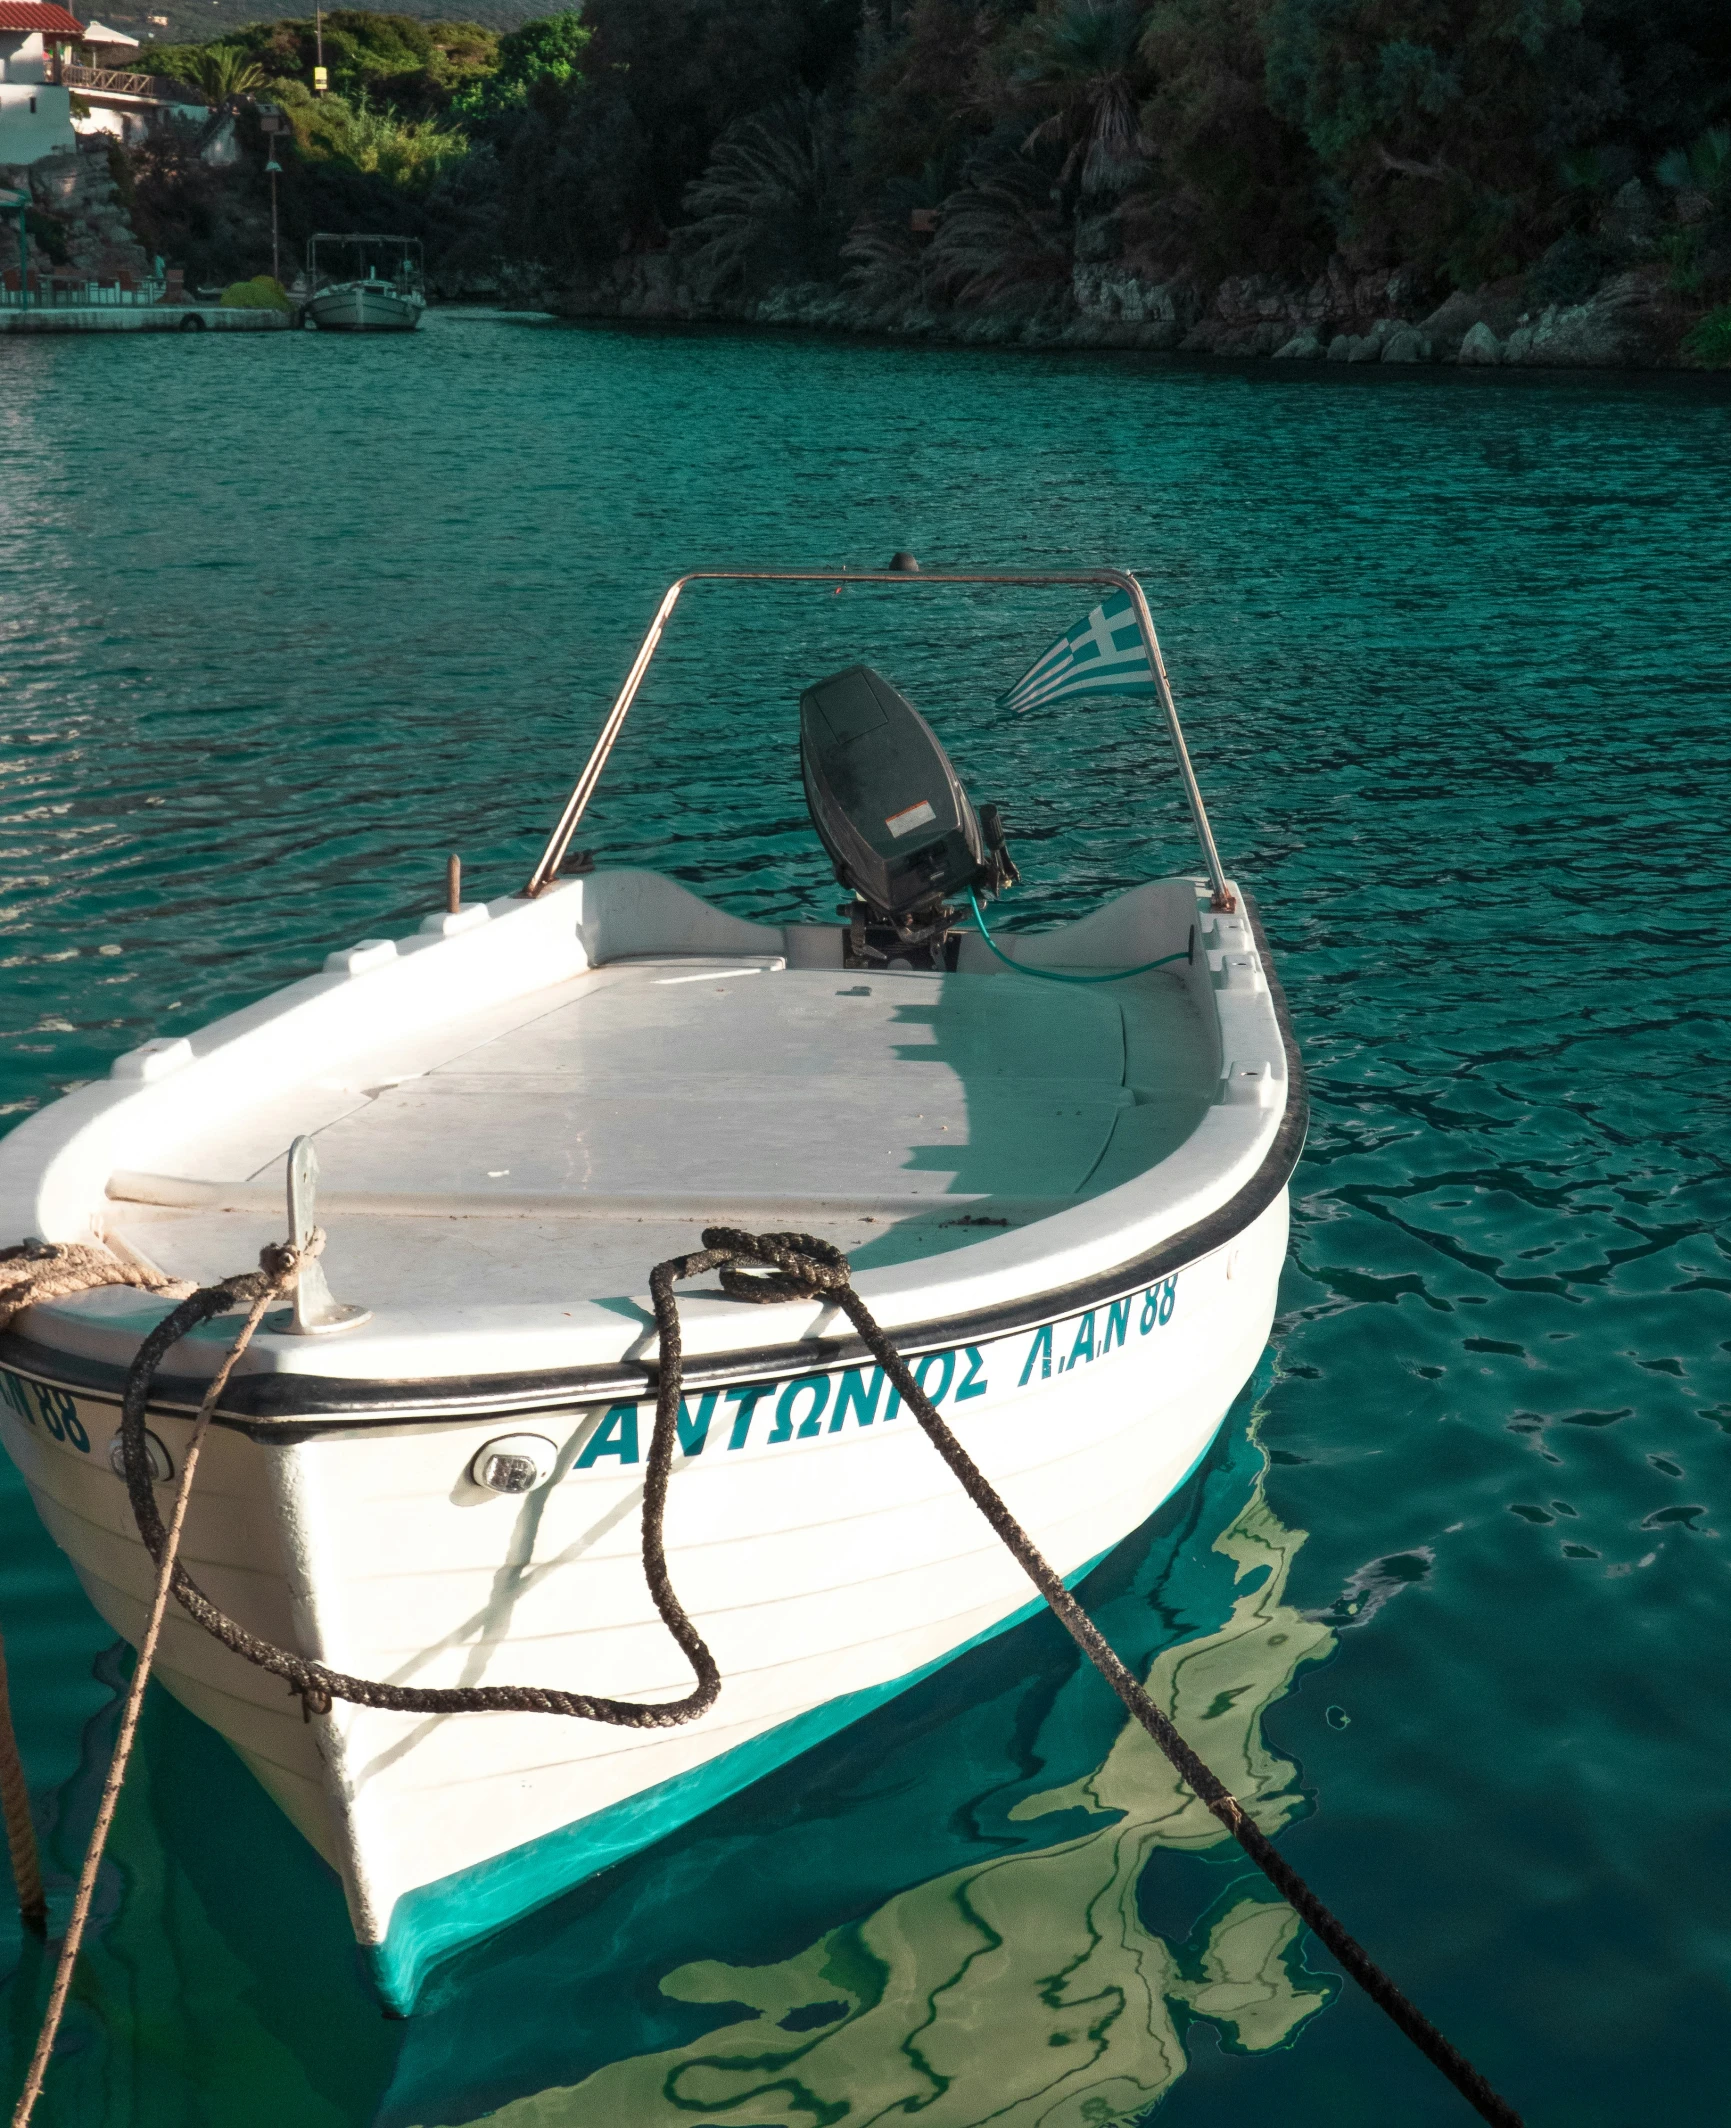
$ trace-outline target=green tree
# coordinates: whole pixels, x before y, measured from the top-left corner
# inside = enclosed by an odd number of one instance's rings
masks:
[[[972,0],[912,0],[893,35],[874,15],[868,15],[861,33],[857,91],[851,101],[850,160],[863,194],[876,203],[885,187],[935,169],[954,169],[964,153],[991,133],[993,120],[979,89],[982,70],[1002,25]]]
[[[1273,110],[1302,129],[1319,162],[1335,228],[1348,254],[1364,265],[1413,261],[1464,284],[1511,271],[1558,232],[1558,160],[1599,137],[1624,100],[1618,66],[1609,51],[1580,33],[1583,0],[1274,0],[1268,19],[1268,90]]]
[[[495,64],[485,76],[477,76],[458,99],[457,109],[465,118],[482,123],[507,111],[522,108],[537,89],[567,89],[583,85],[583,58],[592,36],[575,11],[531,21],[499,39]]]
[[[946,200],[927,264],[927,284],[962,308],[1033,313],[1062,304],[1067,297],[1073,272],[1071,237],[1050,160],[1006,153],[1001,143],[991,144],[975,158],[966,183]]]
[[[1138,118],[1140,101],[1149,85],[1140,50],[1147,17],[1134,0],[1062,0],[1053,10],[1037,15],[1011,42],[1010,95],[1020,107],[1043,113],[1027,137],[1027,147],[1050,142],[1063,151],[1058,181],[1081,194],[1121,192],[1144,168],[1149,148]]]
[[[500,40],[495,32],[462,21],[426,23],[411,17],[358,10],[336,10],[323,18],[324,54],[333,89],[342,95],[366,94],[417,117],[438,116],[469,83],[491,72]],[[255,22],[204,45],[152,45],[146,49],[154,71],[191,82],[198,81],[210,53],[232,53],[258,66],[267,82],[299,81],[310,90],[316,48],[314,19],[310,17]]]
[[[771,285],[834,276],[850,214],[840,123],[832,106],[806,90],[729,128],[702,176],[687,191],[685,205],[691,217],[679,237],[694,267],[713,288],[756,293]]]
[[[524,86],[544,79],[566,84],[577,74],[592,36],[576,11],[570,11],[530,22],[500,39],[495,73],[503,81]]]
[[[243,52],[226,43],[212,43],[195,54],[187,78],[208,97],[213,105],[220,106],[252,93],[263,86],[266,78],[262,68]]]
[[[1333,240],[1319,190],[1318,162],[1301,129],[1269,108],[1266,81],[1268,0],[1156,0],[1143,38],[1142,61],[1153,86],[1139,117],[1151,160],[1148,176],[1125,203],[1122,221],[1126,246],[1155,278],[1187,272],[1206,279],[1249,270],[1309,274],[1322,266]]]

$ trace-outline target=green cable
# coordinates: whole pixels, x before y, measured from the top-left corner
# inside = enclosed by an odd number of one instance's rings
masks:
[[[1178,960],[1190,960],[1192,955],[1190,947],[1134,968],[1095,975],[1072,974],[1037,967],[1015,961],[1001,950],[990,935],[974,889],[970,887],[966,892],[983,941],[998,959],[1017,972],[1041,979],[1073,984],[1088,984],[1121,980],[1148,972]]]

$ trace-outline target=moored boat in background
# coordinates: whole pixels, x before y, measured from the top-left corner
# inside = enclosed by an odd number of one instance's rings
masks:
[[[381,235],[338,235],[319,233],[309,241],[304,309],[306,318],[320,330],[354,332],[400,332],[416,330],[426,307],[422,246],[419,239]]]

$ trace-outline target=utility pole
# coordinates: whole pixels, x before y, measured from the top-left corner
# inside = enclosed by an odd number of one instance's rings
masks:
[[[324,94],[328,87],[328,75],[325,67],[322,43],[322,6],[315,6],[315,64],[313,72],[313,86],[315,94]]]
[[[280,232],[278,202],[278,179],[283,171],[276,154],[276,139],[290,129],[279,106],[260,106],[259,123],[267,142],[268,156],[265,172],[270,179],[272,246],[272,276],[280,284]]]

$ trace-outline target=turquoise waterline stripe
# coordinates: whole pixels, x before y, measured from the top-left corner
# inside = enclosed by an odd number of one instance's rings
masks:
[[[791,1719],[700,1766],[477,1865],[416,1889],[397,1901],[384,1944],[364,1946],[371,1979],[386,2010],[407,2017],[431,1966],[478,1938],[501,1928],[606,1868],[642,1850],[935,1673],[948,1663],[1045,1610],[1038,1596],[950,1650],[891,1682],[846,1694]],[[1212,1446],[1225,1413],[1194,1460],[1151,1514],[1182,1490]],[[1120,1537],[1064,1579],[1074,1587],[1127,1539]]]

